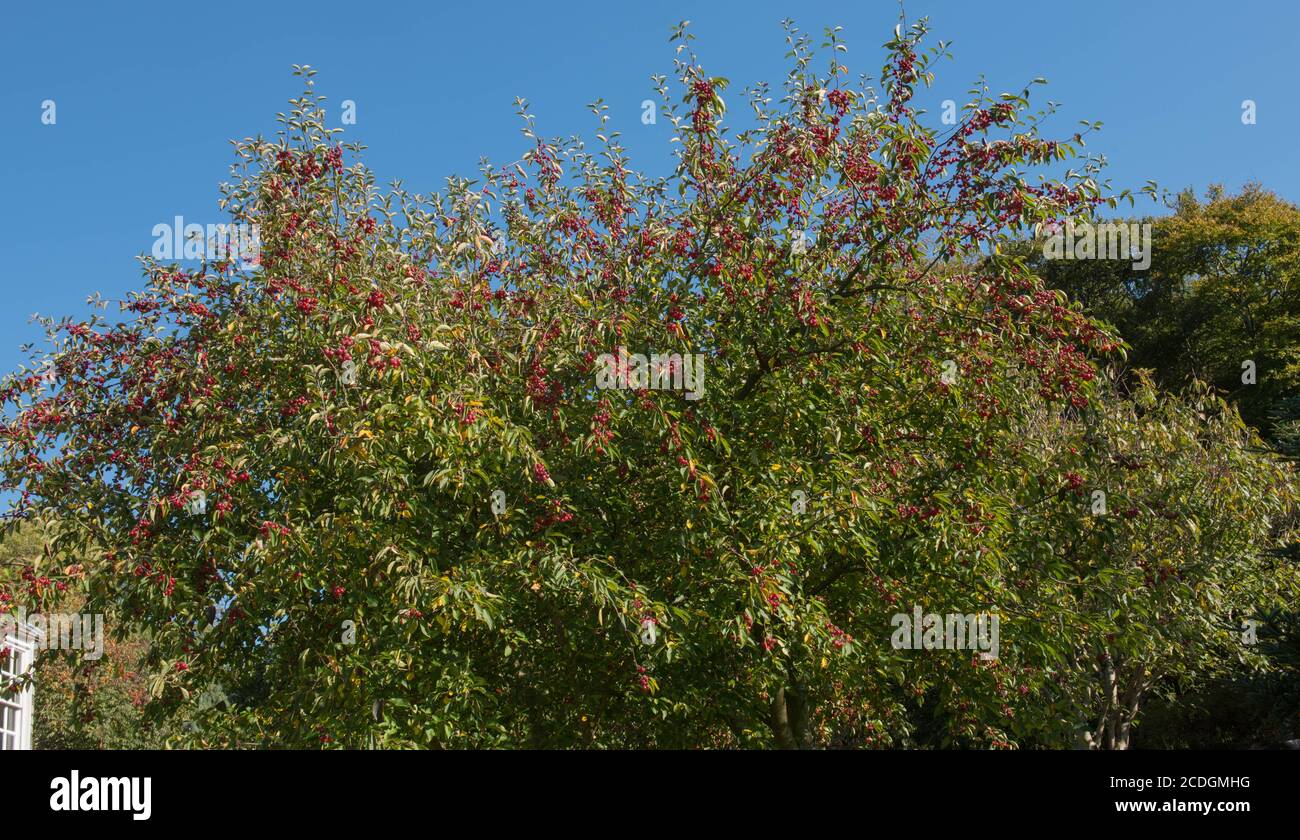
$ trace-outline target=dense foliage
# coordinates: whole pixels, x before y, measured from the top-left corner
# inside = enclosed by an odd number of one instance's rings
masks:
[[[1248,421],[1293,454],[1300,454],[1300,209],[1257,185],[1249,185],[1235,196],[1213,187],[1202,202],[1187,190],[1171,201],[1171,215],[1133,220],[1152,227],[1151,266],[1137,271],[1130,260],[1094,261],[1045,260],[1037,249],[1031,264],[1050,286],[1061,289],[1093,315],[1116,326],[1130,346],[1129,365],[1153,370],[1163,386],[1178,390],[1194,377],[1213,385],[1229,397]],[[1243,367],[1251,362],[1251,376]]]
[[[1169,202],[1170,215],[1130,219],[1152,231],[1151,265],[1140,269],[1131,260],[1079,261],[1046,259],[1041,241],[1021,243],[1016,249],[1049,286],[1062,290],[1088,313],[1118,327],[1129,346],[1126,386],[1147,369],[1164,389],[1177,390],[1198,379],[1212,384],[1274,448],[1293,461],[1300,453],[1300,257],[1300,209],[1258,185],[1247,185],[1237,196],[1213,186],[1202,201],[1186,190]],[[1265,612],[1259,631],[1266,667],[1197,670],[1195,679],[1166,680],[1167,696],[1157,701],[1155,717],[1143,727],[1159,746],[1234,746],[1295,740],[1300,721],[1300,676],[1287,652],[1295,647],[1300,616],[1293,596],[1276,609]],[[1271,553],[1285,573],[1300,559],[1300,547],[1293,545]]]
[[[67,569],[44,561],[0,593],[7,604],[47,597],[63,583],[118,619],[116,633],[149,630],[150,714],[189,722],[182,743],[281,746],[1065,746],[1085,732],[1101,746],[1124,747],[1143,698],[1165,677],[1199,673],[1243,652],[1233,621],[1295,597],[1297,584],[1266,551],[1284,543],[1292,505],[1286,471],[1212,394],[1115,393],[1103,370],[1122,351],[1119,336],[1074,307],[1006,248],[1045,224],[1115,206],[1090,158],[1056,176],[1084,138],[1046,139],[1027,95],[975,96],[955,128],[933,129],[910,103],[945,48],[924,49],[925,24],[896,32],[876,88],[849,75],[837,31],[826,33],[824,70],[808,37],[789,29],[793,68],[782,89],[749,91],[754,127],[733,136],[723,126],[727,80],[706,75],[680,29],[675,91],[661,79],[662,113],[680,146],[677,170],[665,180],[636,175],[598,105],[600,147],[543,140],[520,102],[528,148],[520,160],[428,195],[381,191],[330,127],[310,81],[275,139],[245,139],[221,204],[233,220],[261,227],[260,267],[216,259],[191,270],[145,257],[146,288],[120,304],[125,319],[50,322],[51,351],[5,382],[0,474],[18,499],[7,530],[36,529],[53,557],[85,558]],[[915,609],[1000,617],[999,658],[892,645],[891,617]],[[602,382],[602,355],[621,351],[698,359],[697,393],[651,386],[635,369]],[[200,702],[218,684],[231,703]]]

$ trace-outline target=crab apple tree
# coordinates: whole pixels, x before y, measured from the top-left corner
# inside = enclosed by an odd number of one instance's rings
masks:
[[[908,706],[918,697],[979,721],[951,735],[978,745],[1011,743],[1008,726],[1040,713],[1006,682],[1021,668],[1016,654],[1050,632],[1031,616],[1005,616],[1001,659],[893,650],[889,615],[918,606],[971,613],[1023,601],[1008,523],[1025,479],[1049,469],[1021,440],[1028,417],[1087,409],[1099,360],[1118,351],[1117,339],[1070,307],[1002,248],[1011,238],[1107,204],[1094,160],[1053,178],[1083,138],[1045,139],[1027,95],[975,95],[956,126],[933,127],[911,101],[945,47],[927,48],[925,22],[895,31],[876,79],[851,77],[837,29],[827,31],[824,49],[790,26],[791,70],[781,86],[748,91],[752,117],[734,133],[726,122],[727,80],[705,74],[682,28],[673,76],[656,79],[678,156],[668,177],[639,175],[598,103],[599,146],[544,139],[521,100],[524,146],[520,159],[424,194],[381,188],[327,121],[310,76],[275,138],[243,140],[220,204],[234,222],[259,226],[261,253],[255,269],[226,259],[185,266],[144,258],[145,286],[120,304],[123,316],[49,321],[50,346],[4,383],[1,472],[16,501],[7,527],[40,526],[50,550],[87,557],[72,577],[88,602],[152,633],[151,710],[200,721],[191,737],[203,744],[442,746],[888,745],[909,737]],[[602,360],[622,353],[689,357],[703,374],[697,395],[628,374],[601,388]],[[215,683],[234,701],[199,712],[196,698]]]

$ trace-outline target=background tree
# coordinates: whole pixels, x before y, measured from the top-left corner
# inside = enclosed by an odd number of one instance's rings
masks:
[[[1115,325],[1131,347],[1130,365],[1154,370],[1161,385],[1177,391],[1193,378],[1208,382],[1230,397],[1246,420],[1294,454],[1300,413],[1300,209],[1254,183],[1229,196],[1219,187],[1211,188],[1202,202],[1188,189],[1176,197],[1172,215],[1134,220],[1153,225],[1152,265],[1145,271],[1134,270],[1130,261],[1086,261],[1046,260],[1039,249],[1032,249],[1032,265],[1051,287],[1062,289],[1091,314]],[[1254,363],[1255,383],[1243,383],[1243,364],[1248,360]]]
[[[31,675],[36,687],[33,708],[32,746],[36,749],[133,749],[162,747],[175,732],[174,723],[148,720],[144,710],[148,697],[145,680],[148,637],[139,633],[114,638],[115,616],[104,617],[104,647],[98,659],[85,659],[76,651],[51,649],[39,652]],[[30,614],[55,606],[61,612],[79,614],[85,603],[74,587],[65,598],[53,598],[59,589],[50,576],[63,581],[74,580],[81,574],[75,563],[56,568],[45,554],[46,541],[36,529],[24,528],[10,533],[0,547],[0,586],[10,598],[4,606],[22,605]]]
[[[1045,697],[1064,700],[1076,710],[1062,719],[1086,719],[1083,743],[1110,749],[1126,749],[1147,697],[1186,690],[1232,673],[1269,670],[1270,663],[1244,631],[1246,619],[1258,619],[1292,603],[1300,585],[1295,568],[1266,549],[1288,539],[1297,522],[1292,471],[1284,464],[1259,453],[1262,443],[1231,407],[1199,384],[1181,396],[1160,393],[1140,375],[1130,397],[1112,396],[1076,418],[1040,425],[1032,435],[1067,478],[1065,490],[1027,509],[1020,530],[1025,542],[1013,552],[1039,573],[1023,577],[1021,595],[1033,603],[1055,605],[1039,618],[1058,627],[1061,636],[1044,649],[1055,685],[1045,684]],[[1041,484],[1025,490],[1041,499]],[[1056,648],[1068,652],[1062,660],[1053,661]]]

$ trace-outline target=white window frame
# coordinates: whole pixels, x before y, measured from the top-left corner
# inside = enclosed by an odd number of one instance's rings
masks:
[[[6,728],[4,717],[0,717],[0,751],[13,749],[30,751],[34,688],[30,684],[14,697],[0,696],[0,708],[15,725]],[[39,640],[36,629],[27,624],[19,624],[15,633],[4,636],[0,641],[0,649],[9,648],[11,653],[0,659],[0,683],[6,683],[14,676],[21,675],[32,667]],[[9,670],[12,662],[13,670]]]

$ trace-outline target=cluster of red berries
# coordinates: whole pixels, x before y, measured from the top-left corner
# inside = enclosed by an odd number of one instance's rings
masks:
[[[552,525],[557,524],[566,523],[573,520],[574,516],[571,512],[563,511],[543,516],[539,516],[534,519],[534,532],[539,532]]]
[[[281,524],[269,521],[264,521],[259,528],[259,532],[262,537],[268,537],[272,532],[276,532],[283,536],[288,536],[291,532],[290,528]]]
[[[923,509],[916,505],[906,504],[898,504],[897,509],[900,518],[905,520],[915,517],[921,520],[926,520],[938,515],[941,511],[939,507],[931,505]]]
[[[302,395],[291,400],[281,408],[281,414],[286,417],[291,417],[296,416],[309,401],[308,396]]]
[[[838,649],[853,641],[853,637],[845,631],[828,621],[825,626],[831,634],[833,638],[833,645]]]

